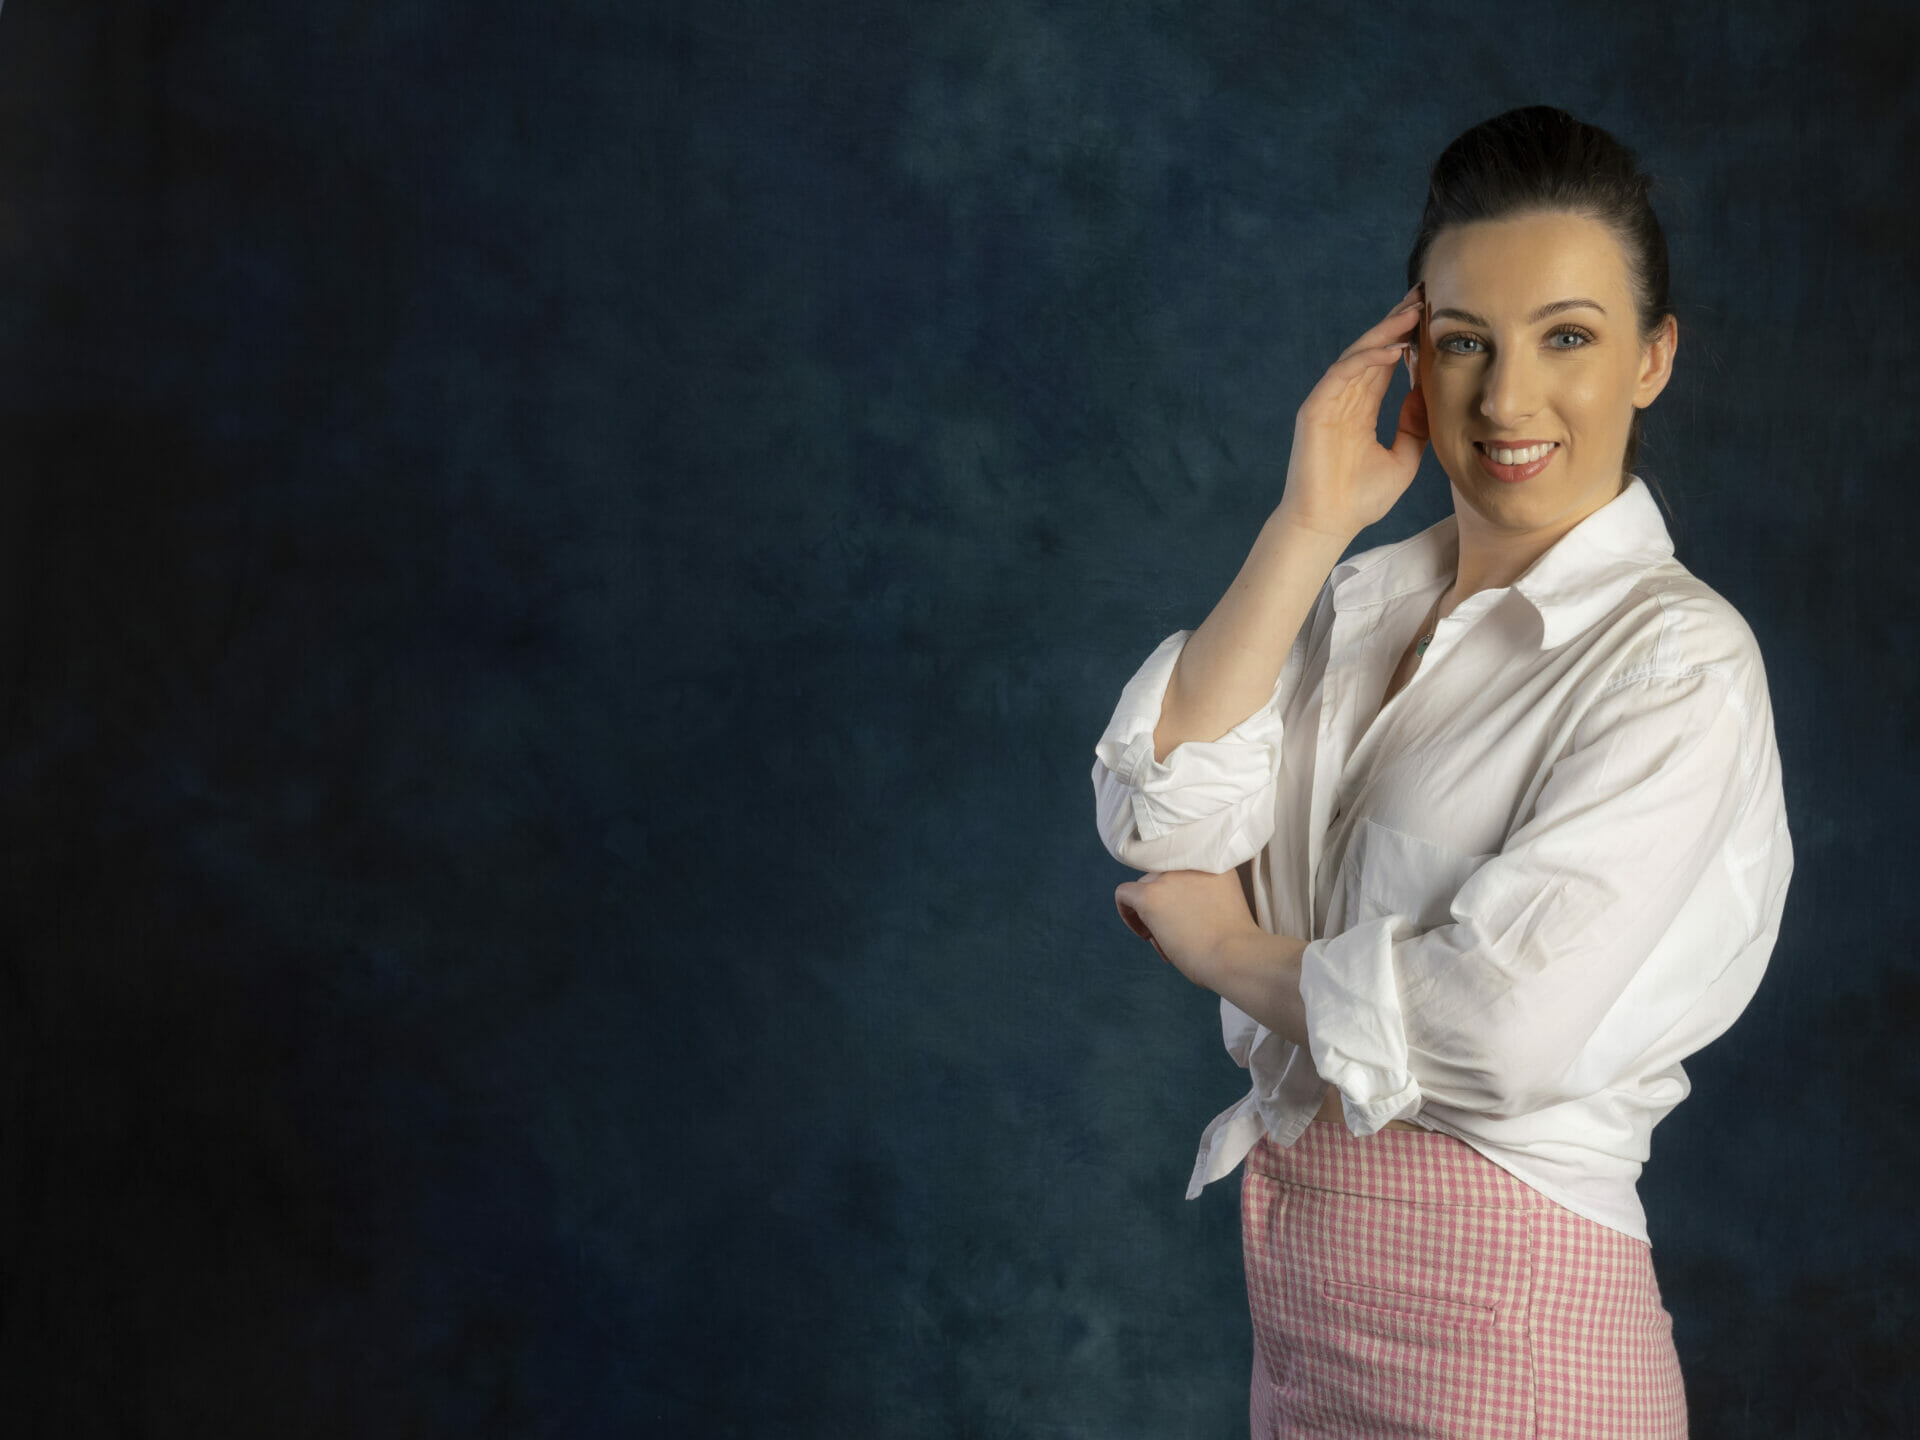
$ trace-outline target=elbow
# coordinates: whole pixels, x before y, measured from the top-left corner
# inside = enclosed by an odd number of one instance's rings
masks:
[[[1116,861],[1133,868],[1151,868],[1138,863],[1145,843],[1140,835],[1134,802],[1135,791],[1120,780],[1103,764],[1096,762],[1093,775],[1096,801],[1096,823],[1104,847]]]
[[[1121,864],[1143,871],[1202,870],[1221,874],[1248,860],[1270,841],[1275,827],[1272,778],[1241,792],[1187,801],[1184,807],[1157,806],[1152,798],[1120,778],[1102,762],[1096,761],[1093,775],[1098,829],[1106,851]]]

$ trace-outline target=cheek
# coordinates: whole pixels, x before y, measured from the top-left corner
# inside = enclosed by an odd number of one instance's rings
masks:
[[[1562,395],[1570,416],[1577,415],[1587,428],[1604,431],[1623,430],[1631,419],[1633,380],[1632,374],[1616,374],[1613,369],[1595,366],[1569,378],[1569,383]]]

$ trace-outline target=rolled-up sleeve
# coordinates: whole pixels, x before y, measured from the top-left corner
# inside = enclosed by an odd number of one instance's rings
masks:
[[[1779,892],[1790,864],[1765,685],[1724,666],[1618,678],[1590,706],[1542,783],[1535,804],[1502,849],[1473,868],[1452,896],[1449,923],[1421,929],[1418,875],[1358,876],[1357,923],[1304,949],[1301,985],[1311,1052],[1318,1074],[1340,1089],[1350,1129],[1367,1134],[1432,1102],[1505,1119],[1600,1089],[1589,1041],[1605,1023],[1608,1051],[1644,1053],[1677,1025],[1736,955],[1764,958],[1772,937],[1757,934],[1762,907],[1750,902],[1757,886]],[[1654,955],[1666,969],[1623,998]]]
[[[1096,747],[1092,773],[1099,830],[1107,851],[1124,864],[1140,870],[1196,869],[1220,874],[1246,861],[1270,841],[1275,827],[1275,784],[1279,770],[1283,725],[1281,702],[1300,657],[1291,654],[1268,704],[1212,742],[1188,741],[1174,747],[1162,761],[1154,758],[1154,734],[1172,672],[1191,632],[1182,629],[1161,642],[1124,688],[1115,712]]]

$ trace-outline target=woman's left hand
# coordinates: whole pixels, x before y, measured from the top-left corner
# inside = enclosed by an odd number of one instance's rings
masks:
[[[1196,869],[1147,873],[1139,879],[1121,884],[1115,891],[1116,906],[1127,927],[1153,944],[1159,954],[1197,985],[1214,990],[1214,970],[1224,942],[1236,934],[1261,929],[1247,904],[1237,870],[1216,875]]]

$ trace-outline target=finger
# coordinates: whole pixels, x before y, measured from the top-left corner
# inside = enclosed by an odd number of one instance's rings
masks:
[[[1138,935],[1149,942],[1163,958],[1167,958],[1164,951],[1160,947],[1156,939],[1148,928],[1138,920],[1137,914],[1128,926]]]
[[[1338,404],[1339,397],[1354,396],[1362,408],[1376,415],[1391,379],[1393,367],[1398,365],[1406,351],[1406,341],[1358,352],[1334,362],[1303,404],[1302,410],[1332,405],[1344,411],[1344,406]]]
[[[1413,342],[1399,341],[1352,352],[1335,361],[1329,368],[1321,383],[1332,388],[1343,388],[1355,380],[1377,370],[1383,372],[1379,378],[1390,381],[1392,366],[1399,364]]]
[[[1343,353],[1342,357],[1382,344],[1404,335],[1418,323],[1424,308],[1423,294],[1417,288],[1371,327],[1360,335]]]
[[[1421,307],[1416,305],[1410,308],[1393,312],[1360,336],[1343,353],[1342,357],[1394,341],[1417,331],[1422,313]]]
[[[1116,890],[1115,900],[1120,916],[1127,927],[1142,938],[1152,940],[1151,932],[1133,906],[1129,897],[1123,897],[1122,892],[1128,891],[1134,882],[1129,882]]]

